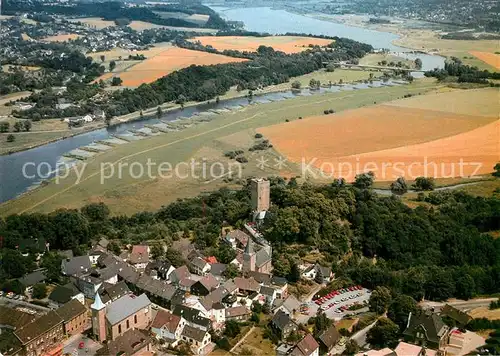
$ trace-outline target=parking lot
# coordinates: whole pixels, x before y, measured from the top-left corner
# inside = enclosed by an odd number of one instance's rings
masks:
[[[311,308],[316,309],[321,308],[327,316],[329,318],[337,320],[341,319],[347,314],[351,314],[365,310],[365,308],[361,308],[356,310],[349,310],[348,308],[356,304],[366,306],[371,295],[371,291],[365,288],[359,287],[349,287],[341,290],[333,291],[326,296],[311,302]]]

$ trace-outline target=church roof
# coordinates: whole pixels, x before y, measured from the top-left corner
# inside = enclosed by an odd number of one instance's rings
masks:
[[[254,246],[253,247],[253,242],[252,238],[249,238],[247,244],[245,248],[245,254],[251,254],[255,253]]]

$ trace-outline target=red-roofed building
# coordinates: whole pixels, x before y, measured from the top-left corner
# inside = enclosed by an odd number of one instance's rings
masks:
[[[151,331],[158,340],[162,339],[171,346],[175,347],[180,339],[181,334],[183,329],[186,322],[182,317],[173,314],[163,309],[159,309],[153,322],[151,326]]]
[[[206,258],[206,261],[210,264],[218,263],[218,262],[215,256],[210,256]]]
[[[291,354],[293,356],[319,356],[319,345],[312,335],[308,334],[296,345]]]

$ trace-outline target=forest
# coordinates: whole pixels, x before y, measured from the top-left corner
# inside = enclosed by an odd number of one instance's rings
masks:
[[[473,67],[463,64],[461,60],[455,57],[451,57],[451,59],[445,63],[444,69],[437,69],[425,72],[425,76],[430,77],[434,77],[441,81],[446,80],[450,77],[455,78],[460,83],[467,83],[490,84],[488,79],[492,79],[496,80],[500,79],[500,73],[496,72],[490,72],[486,70],[481,71],[477,67]],[[491,85],[495,85],[492,82]]]
[[[273,245],[273,258],[274,274],[284,276],[291,276],[301,258],[312,251],[319,251],[323,256],[319,262],[332,267],[338,277],[371,289],[384,286],[395,295],[404,294],[415,299],[443,300],[452,297],[466,298],[498,292],[500,288],[500,239],[494,239],[488,232],[500,230],[500,200],[496,197],[484,198],[471,196],[459,191],[431,193],[444,195],[442,199],[434,199],[435,203],[413,209],[405,205],[398,196],[379,196],[367,186],[344,184],[314,185],[307,183],[300,185],[293,179],[270,178],[272,206],[263,227],[264,235]],[[223,189],[193,198],[178,200],[155,212],[143,212],[128,216],[113,216],[103,203],[88,205],[79,210],[61,209],[48,214],[35,213],[8,216],[0,220],[0,233],[3,243],[1,253],[4,262],[0,270],[1,281],[17,278],[34,267],[33,254],[24,258],[20,252],[43,250],[46,242],[50,244],[50,251],[71,249],[77,254],[83,254],[92,242],[104,237],[122,244],[136,243],[149,240],[160,240],[168,246],[182,235],[191,237],[199,249],[213,251],[218,246],[220,231],[225,226],[241,227],[250,215],[250,183],[246,181],[240,190]]]

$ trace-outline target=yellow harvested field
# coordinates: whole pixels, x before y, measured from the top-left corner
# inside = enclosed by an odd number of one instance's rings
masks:
[[[444,111],[447,107],[443,104],[440,111],[427,108],[414,108],[415,100],[428,97],[431,101],[436,99],[431,96],[424,96],[410,99],[407,107],[403,107],[403,101],[398,101],[396,105],[380,105],[343,112],[339,114],[319,116],[263,128],[257,130],[272,142],[275,148],[292,162],[309,164],[329,176],[343,177],[349,181],[353,180],[356,174],[374,170],[377,180],[390,181],[400,176],[410,179],[425,175],[443,178],[483,174],[491,172],[493,167],[500,159],[500,129],[498,117],[484,112],[480,115],[471,115],[459,114],[460,108],[454,107],[448,108],[451,112]],[[454,92],[435,95],[441,96],[441,103],[445,103]],[[482,90],[483,95],[490,90]],[[460,164],[461,160],[468,164]]]
[[[128,26],[134,30],[138,31],[142,31],[148,29],[153,29],[162,28],[165,26],[153,24],[148,22],[140,21],[132,21]]]
[[[123,81],[123,86],[138,86],[142,84],[151,82],[177,70],[188,67],[192,65],[210,65],[246,61],[245,59],[229,57],[205,52],[189,50],[181,48],[172,47],[128,69],[127,71],[117,74]]]
[[[399,100],[387,103],[387,105],[409,108],[422,109],[440,111],[458,114],[493,117],[498,118],[500,110],[500,89],[496,88],[488,88],[484,89],[464,90],[458,90],[442,92],[437,94],[421,96],[415,96],[411,98]]]
[[[478,58],[482,61],[488,64],[497,69],[500,69],[500,55],[492,53],[473,51],[469,53],[471,54]]]
[[[163,43],[159,43],[152,47],[146,50],[142,50],[136,51],[116,47],[108,51],[98,52],[90,52],[86,54],[91,57],[95,60],[100,60],[101,55],[104,55],[106,61],[119,60],[120,58],[125,59],[130,55],[143,55],[147,58],[154,56],[173,46],[169,43],[165,42]]]
[[[44,38],[43,41],[48,42],[63,42],[71,40],[74,40],[80,37],[78,34],[60,34],[62,35],[51,36]]]
[[[221,36],[217,37],[213,36],[199,36],[201,37],[196,37],[191,41],[199,41],[204,45],[209,45],[221,51],[224,50],[237,50],[241,51],[254,52],[262,45],[273,47],[275,50],[287,53],[297,53],[307,49],[310,44],[324,46],[332,43],[333,40],[307,37],[285,36],[255,37],[239,36]]]
[[[497,309],[491,310],[487,307],[481,307],[474,309],[467,313],[472,317],[475,318],[486,318],[490,320],[500,320],[500,309]]]

